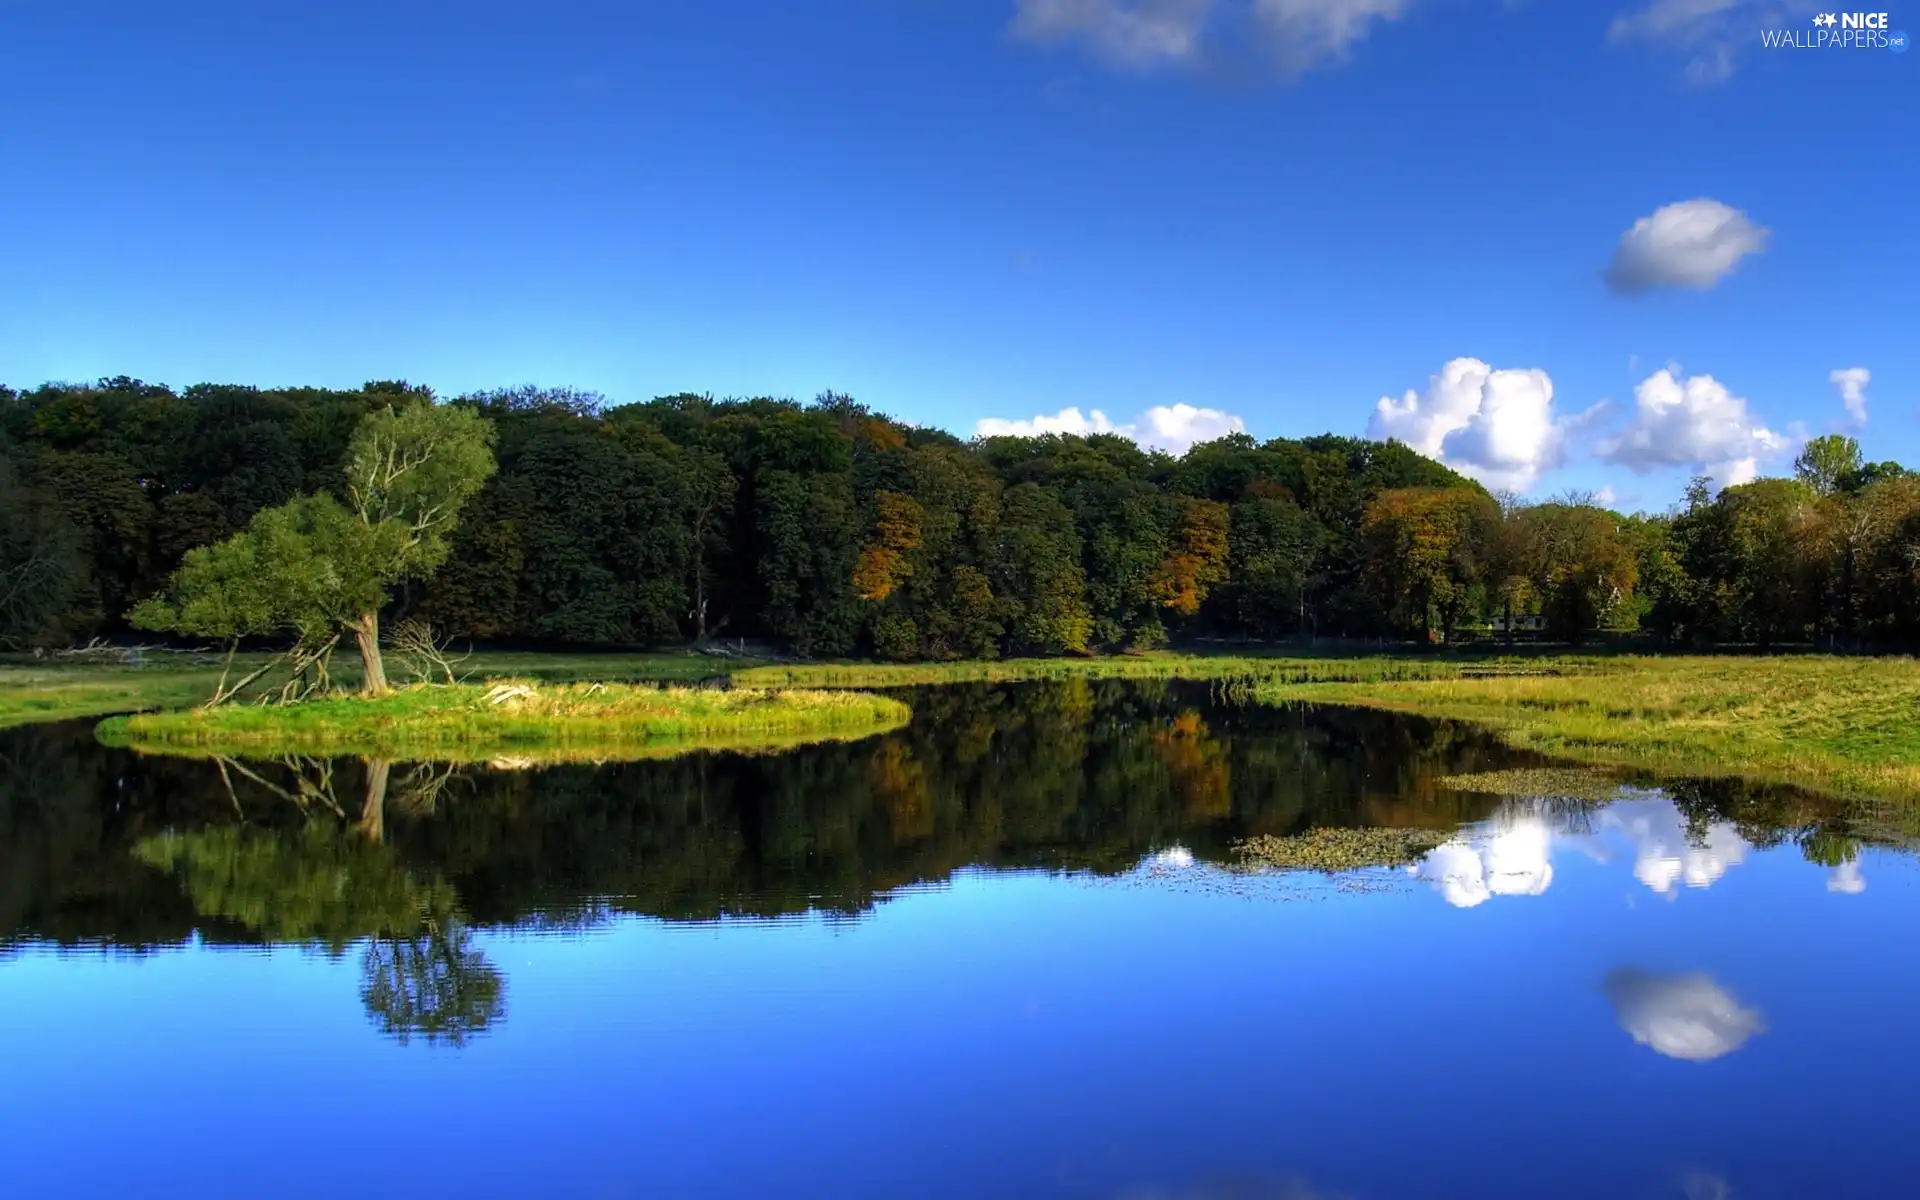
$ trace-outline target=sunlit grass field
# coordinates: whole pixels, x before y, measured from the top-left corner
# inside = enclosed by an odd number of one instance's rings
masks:
[[[1850,794],[1920,801],[1920,662],[1907,658],[1806,657],[1654,657],[1540,660],[1530,664],[1557,674],[1417,680],[1393,682],[1268,683],[1254,689],[1262,701],[1354,704],[1482,724],[1514,745],[1576,760],[1638,767],[1654,771],[1784,781]]]
[[[378,698],[332,697],[284,707],[245,705],[139,714],[103,723],[102,740],[145,750],[241,755],[350,754],[371,758],[457,760],[508,758],[527,752],[539,757],[646,757],[673,748],[755,749],[876,733],[906,723],[911,711],[900,700],[854,691],[710,690],[623,684],[541,684],[531,680],[501,680],[489,684],[415,685]]]

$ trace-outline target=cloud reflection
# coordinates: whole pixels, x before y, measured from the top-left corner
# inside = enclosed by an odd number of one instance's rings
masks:
[[[1601,828],[1621,834],[1635,850],[1634,876],[1657,894],[1672,894],[1677,882],[1691,888],[1705,888],[1722,878],[1731,867],[1742,864],[1752,847],[1730,823],[1712,823],[1697,840],[1692,839],[1679,811],[1666,799],[1624,800],[1609,806],[1600,815]]]
[[[1867,882],[1862,874],[1858,860],[1843,863],[1830,869],[1826,885],[1828,892],[1847,894],[1858,894],[1866,890]]]
[[[1735,998],[1705,973],[1655,974],[1631,967],[1611,972],[1603,986],[1622,1028],[1638,1042],[1665,1056],[1688,1061],[1706,1062],[1737,1050],[1754,1035],[1765,1030],[1759,1011],[1741,1006]]]
[[[1511,801],[1498,819],[1464,830],[1407,869],[1410,874],[1427,882],[1455,907],[1474,907],[1495,896],[1541,895],[1553,881],[1552,855],[1557,847],[1567,847],[1602,862],[1611,861],[1619,844],[1632,854],[1634,878],[1659,895],[1675,896],[1678,886],[1706,888],[1745,861],[1753,846],[1728,822],[1713,822],[1695,838],[1675,804],[1660,795],[1615,801],[1585,821],[1531,801]],[[1839,868],[1829,883],[1830,890],[1859,890],[1858,870],[1843,879]]]
[[[1428,881],[1455,907],[1474,907],[1495,895],[1540,895],[1550,886],[1553,873],[1550,858],[1554,833],[1540,816],[1525,816],[1513,820],[1490,835],[1457,838],[1436,848],[1409,869],[1412,874]]]

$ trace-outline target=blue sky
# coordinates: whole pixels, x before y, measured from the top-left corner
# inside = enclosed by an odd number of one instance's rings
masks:
[[[528,381],[593,388],[621,401],[681,390],[807,397],[831,387],[898,416],[959,431],[1073,410],[1167,445],[1238,422],[1257,436],[1391,431],[1491,481],[1540,493],[1605,486],[1625,506],[1665,507],[1693,471],[1784,470],[1797,438],[1847,427],[1874,457],[1920,462],[1920,231],[1920,56],[1883,49],[1763,50],[1762,29],[1812,30],[1813,7],[1734,0],[972,0],[334,2],[29,0],[0,10],[0,148],[13,174],[0,203],[0,378],[15,385],[125,373],[168,383],[336,384],[402,376],[449,393]],[[1848,413],[1832,372],[1865,369],[1865,423]]]

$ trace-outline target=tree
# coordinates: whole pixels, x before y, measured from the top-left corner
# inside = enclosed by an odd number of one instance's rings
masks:
[[[345,492],[349,506],[370,534],[361,544],[386,556],[376,566],[393,581],[430,574],[447,558],[449,536],[464,505],[497,469],[491,448],[496,436],[490,422],[471,409],[416,402],[371,412],[355,430],[345,462]],[[370,695],[388,691],[379,645],[379,602],[372,603],[348,623],[364,664],[364,690]]]
[[[709,589],[713,572],[712,561],[726,551],[725,531],[739,484],[722,457],[709,451],[694,450],[687,453],[685,461],[688,491],[692,561],[690,582],[693,595],[692,613],[696,641],[704,645],[709,635]]]
[[[1862,460],[1860,448],[1855,438],[1835,434],[1810,439],[1794,461],[1795,476],[1820,496],[1830,495],[1844,487],[1861,470]]]
[[[1493,500],[1479,489],[1411,487],[1383,491],[1365,510],[1362,527],[1366,583],[1393,621],[1404,626],[1416,626],[1430,640],[1434,615],[1440,616],[1442,640],[1450,638],[1455,625],[1474,603],[1476,591],[1482,584],[1484,550],[1500,516]]]
[[[447,555],[447,539],[462,505],[493,471],[491,426],[471,411],[418,404],[404,411],[385,409],[368,416],[354,435],[346,465],[347,506],[324,494],[309,495],[255,515],[247,530],[221,543],[189,552],[165,593],[142,603],[131,615],[136,627],[218,638],[235,645],[243,636],[293,636],[297,663],[317,665],[324,675],[325,657],[342,630],[352,634],[362,659],[366,694],[388,691],[379,641],[379,614],[393,585],[404,579],[429,574]],[[222,683],[216,700],[235,694]]]
[[[1186,618],[1196,615],[1212,587],[1226,579],[1229,550],[1229,510],[1226,504],[1204,500],[1182,499],[1178,501],[1179,516],[1168,553],[1156,567],[1149,581],[1150,595],[1164,607]]]
[[[18,648],[44,639],[57,630],[58,618],[81,586],[80,539],[52,497],[19,481],[7,456],[0,454],[0,647]]]

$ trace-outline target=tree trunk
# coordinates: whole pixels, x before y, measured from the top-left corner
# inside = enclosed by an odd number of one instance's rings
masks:
[[[703,551],[696,545],[694,565],[696,644],[704,647],[708,641],[707,618],[707,601],[705,583],[705,568]]]
[[[362,691],[364,695],[374,696],[386,694],[390,689],[385,673],[379,640],[379,615],[377,611],[369,611],[351,626],[357,648],[362,659],[364,676]]]

